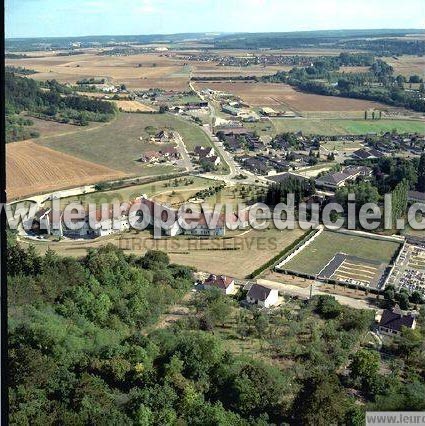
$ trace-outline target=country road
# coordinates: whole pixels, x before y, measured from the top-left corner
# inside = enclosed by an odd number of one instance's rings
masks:
[[[184,163],[184,167],[185,167],[187,171],[192,172],[194,171],[194,167],[192,163],[185,144],[180,134],[176,132],[175,131],[176,138],[176,142],[178,147]]]
[[[312,290],[312,295],[330,295],[334,296],[337,301],[343,305],[351,307],[357,309],[364,309],[379,310],[376,306],[363,299],[356,299],[346,296],[339,295],[326,292],[320,290],[320,283],[314,282]],[[304,288],[294,285],[281,283],[279,282],[263,279],[257,279],[258,284],[262,284],[271,288],[277,289],[278,291],[288,295],[308,299],[310,296],[310,287]]]
[[[206,177],[218,180],[222,180],[228,184],[233,185],[239,182],[246,184],[261,186],[266,186],[269,182],[262,176],[258,176],[246,170],[242,171],[230,152],[226,151],[219,139],[213,134],[211,125],[205,125],[201,127],[208,137],[222,158],[228,166],[230,171],[227,175],[217,175],[210,173],[204,175]],[[215,106],[210,102],[207,103],[210,111],[211,124],[215,120],[216,116]],[[195,87],[191,81],[189,81],[189,86],[197,95],[201,100],[205,101],[206,97],[198,90]],[[242,181],[235,178],[241,174],[241,173],[247,177]]]

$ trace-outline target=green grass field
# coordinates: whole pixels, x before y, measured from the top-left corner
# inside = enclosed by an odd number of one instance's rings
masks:
[[[322,147],[330,151],[334,151],[334,150],[342,152],[351,152],[359,149],[364,147],[360,141],[328,141],[330,142],[321,143],[321,147]]]
[[[425,134],[425,122],[414,120],[379,120],[375,121],[334,119],[272,119],[275,133],[290,132],[296,132],[301,131],[305,134],[338,135],[351,134],[365,134],[371,132],[379,133],[389,131],[396,129],[399,133],[414,132]],[[265,126],[261,122],[260,126]]]
[[[400,244],[389,241],[378,240],[360,236],[356,236],[333,232],[325,231],[320,235],[308,246],[284,266],[287,269],[302,273],[306,273],[312,275],[319,273],[328,262],[339,252],[358,257],[374,261],[379,261],[383,263],[389,263]]]
[[[80,158],[107,166],[111,168],[125,172],[131,175],[138,175],[142,176],[168,174],[178,169],[170,165],[146,165],[137,161],[143,152],[159,149],[159,145],[148,142],[148,135],[145,130],[146,127],[151,126],[159,130],[167,128],[177,131],[183,139],[189,151],[197,145],[207,146],[211,144],[209,139],[199,126],[192,124],[178,117],[168,114],[138,114],[120,113],[116,119],[105,125],[94,128],[83,128],[79,131],[74,133],[42,138],[35,141],[42,145]]]

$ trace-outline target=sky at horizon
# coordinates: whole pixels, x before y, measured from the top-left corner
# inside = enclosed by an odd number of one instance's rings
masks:
[[[199,32],[270,32],[336,29],[421,28],[425,28],[425,0],[407,0],[403,2],[392,0],[299,0],[295,1],[285,0],[84,0],[5,0],[5,34],[6,38],[21,37],[65,37],[91,35],[118,35],[165,34]]]

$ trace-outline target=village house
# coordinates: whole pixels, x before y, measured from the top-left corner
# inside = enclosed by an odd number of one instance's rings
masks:
[[[392,336],[400,334],[402,327],[406,327],[411,329],[415,329],[416,325],[416,320],[411,312],[404,314],[397,305],[391,310],[385,308],[379,321],[378,329],[381,334]]]
[[[241,141],[238,137],[232,136],[225,136],[224,139],[223,143],[226,149],[227,149],[232,152],[241,152],[243,149],[243,145]]]
[[[206,108],[208,108],[208,102],[206,101],[199,101],[201,102],[192,103],[188,103],[182,106],[185,110],[189,111],[201,109]]]
[[[317,187],[320,187],[330,189],[336,189],[345,186],[346,183],[354,181],[356,178],[361,177],[363,178],[371,176],[372,172],[371,168],[363,166],[348,166],[339,172],[335,172],[326,174],[318,178],[315,182]]]
[[[83,218],[74,220],[73,223],[80,223],[79,227],[69,227],[64,223],[63,212],[58,212],[57,217],[57,223],[55,220],[52,209],[41,209],[33,218],[32,230],[36,231],[40,233],[45,232],[49,235],[55,236],[59,238],[65,237],[74,239],[95,238],[129,230],[130,226],[128,212],[123,212],[119,217],[113,218],[113,213],[111,208],[105,216],[103,211],[97,210],[91,214],[87,213]]]
[[[241,223],[242,227],[246,226],[246,222],[243,216],[247,213],[242,211],[240,218],[234,214],[226,216],[221,213],[215,222],[212,218],[209,222],[202,211],[198,218],[194,218],[190,217],[191,212],[186,212],[187,216],[183,214],[186,223],[194,225],[189,229],[183,229],[180,225],[177,220],[175,220],[172,226],[164,231],[165,235],[170,236],[174,236],[182,234],[203,237],[220,237],[225,236],[226,228],[226,221],[233,226]],[[171,208],[167,206],[159,204],[149,199],[144,195],[139,199],[140,203],[144,204],[149,208],[151,218],[150,225],[154,225],[155,209],[155,204],[157,207],[156,211],[162,211],[161,215],[165,216],[164,222],[170,215],[173,219],[177,218],[177,210]]]
[[[278,304],[278,289],[272,289],[263,285],[257,284],[253,284],[248,291],[246,298],[247,302],[253,305],[256,305],[260,307],[268,308],[274,306]]]
[[[140,162],[147,163],[153,163],[158,162],[161,157],[161,153],[160,155],[159,151],[147,151],[145,152],[144,152],[139,160]]]
[[[264,148],[264,145],[260,140],[258,137],[253,134],[248,133],[245,137],[245,140],[247,148],[252,151],[261,150],[265,149]]]
[[[273,182],[277,183],[284,182],[291,179],[292,180],[294,179],[300,182],[300,183],[304,183],[309,180],[309,178],[291,173],[284,173],[269,177],[267,179]]]
[[[246,158],[241,158],[242,164],[244,168],[256,174],[263,175],[267,175],[272,173],[276,171],[269,165],[267,160],[263,158],[253,157],[244,157]]]
[[[203,160],[208,162],[209,163],[213,164],[214,166],[218,166],[220,163],[221,162],[220,157],[214,155],[214,156],[209,157],[205,157]]]
[[[227,215],[221,214],[217,217],[212,217],[207,220],[205,212],[201,212],[198,218],[193,218],[189,211],[183,214],[185,221],[190,225],[190,229],[184,229],[177,220],[178,211],[166,205],[160,204],[147,198],[145,194],[124,205],[124,209],[115,218],[112,206],[106,211],[97,210],[83,215],[80,219],[74,219],[80,223],[77,229],[73,229],[64,223],[62,210],[56,214],[57,218],[53,216],[51,209],[42,209],[26,222],[26,229],[39,233],[45,232],[50,235],[75,239],[86,238],[95,238],[126,231],[130,229],[130,223],[137,222],[143,222],[146,208],[149,213],[149,222],[145,225],[153,226],[160,221],[165,223],[170,219],[170,225],[161,230],[162,234],[173,237],[182,234],[203,237],[221,237],[225,235],[227,222],[232,229],[245,228],[247,225],[248,209],[243,210],[236,215],[232,213]]]
[[[198,159],[201,159],[214,156],[215,154],[215,149],[212,147],[210,147],[196,146],[194,150],[194,154],[200,158]]]
[[[244,136],[248,134],[249,132],[246,128],[239,126],[238,127],[222,128],[217,130],[215,135],[221,139],[225,136],[231,136],[235,137],[240,136]]]
[[[203,282],[203,288],[206,289],[216,288],[225,294],[233,294],[235,291],[235,282],[233,278],[224,275],[220,275],[210,274],[208,278]]]
[[[160,131],[150,138],[150,141],[156,143],[168,143],[172,142],[175,138],[175,136],[173,132],[166,130],[162,130]]]
[[[237,108],[224,104],[226,105],[222,105],[222,111],[233,116],[238,116],[240,112],[241,111]]]
[[[147,151],[143,153],[139,161],[145,163],[153,163],[169,161],[179,159],[180,155],[176,148],[172,147],[165,147],[158,151]]]
[[[357,158],[355,159],[365,160],[376,159],[384,157],[384,155],[381,151],[374,149],[370,149],[368,150],[364,149],[360,149],[352,153],[352,157]]]

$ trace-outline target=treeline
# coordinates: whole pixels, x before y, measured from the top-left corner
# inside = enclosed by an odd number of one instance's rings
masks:
[[[34,124],[32,120],[28,118],[15,115],[8,115],[5,117],[6,131],[6,142],[13,142],[33,138],[39,137],[39,132],[30,127]]]
[[[10,72],[5,72],[5,107],[7,119],[7,134],[14,136],[5,140],[8,142],[18,139],[26,135],[26,130],[22,127],[27,124],[16,118],[17,114],[24,112],[30,115],[60,122],[81,125],[86,125],[91,121],[105,122],[110,120],[116,112],[116,106],[112,103],[77,95],[68,87],[60,84],[54,80],[41,83],[35,81],[29,78],[20,77]]]
[[[22,75],[30,75],[38,73],[39,72],[32,69],[28,69],[23,67],[7,66],[5,68],[6,73],[7,72],[9,72]]]
[[[290,33],[257,33],[219,36],[214,41],[214,47],[217,49],[257,49],[264,48],[277,49],[300,48],[319,48],[325,46],[330,49],[341,50],[368,51],[378,56],[395,56],[406,54],[417,55],[421,55],[425,54],[425,42],[422,40],[412,40],[404,37],[410,32],[403,30],[339,30],[337,31],[321,31]]]

